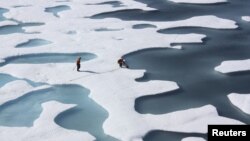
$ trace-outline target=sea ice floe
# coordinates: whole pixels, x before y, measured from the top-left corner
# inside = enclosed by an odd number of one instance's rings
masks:
[[[100,48],[100,44],[103,45],[102,48],[106,48],[106,46],[112,47],[113,46],[121,46],[121,48],[127,47],[125,48],[131,47],[132,50],[128,49],[128,52],[137,50],[135,48],[146,48],[144,44],[147,44],[147,47],[169,47],[171,42],[186,43],[194,43],[201,42],[201,39],[205,37],[205,35],[198,34],[170,35],[162,35],[156,31],[163,28],[181,27],[186,26],[209,27],[209,28],[224,29],[233,29],[238,27],[234,21],[229,20],[209,15],[211,16],[207,16],[193,17],[189,19],[173,22],[150,22],[147,24],[152,24],[158,27],[154,29],[150,28],[138,30],[132,29],[132,26],[135,24],[146,23],[142,21],[124,21],[117,19],[105,19],[101,20],[85,19],[74,19],[70,17],[68,19],[50,20],[47,21],[44,17],[40,17],[38,21],[42,22],[46,22],[46,24],[38,27],[32,27],[28,26],[23,28],[26,32],[37,32],[41,34],[13,34],[6,36],[1,37],[0,40],[3,44],[0,45],[6,48],[2,52],[1,50],[0,55],[7,57],[11,52],[12,55],[19,54],[25,53],[26,54],[31,53],[48,52],[48,50],[52,52],[61,52],[65,50],[76,52],[82,49],[90,51],[93,51],[93,48]],[[42,49],[27,49],[15,50],[15,46],[32,38],[40,38],[54,42],[51,44],[47,45]],[[102,27],[106,27],[114,29],[125,29],[119,32],[113,33],[109,31],[100,33],[96,33],[95,29],[101,28]],[[78,34],[73,36],[68,34],[61,34],[70,31],[68,30],[77,31]],[[115,37],[115,38],[124,39],[122,40],[111,40]],[[160,40],[162,42],[152,42]],[[210,20],[215,21],[210,23]],[[26,19],[21,19],[24,21]]]
[[[167,1],[172,1],[178,3],[186,3],[201,4],[207,4],[222,3],[227,2],[227,0],[169,0]]]
[[[207,141],[205,139],[197,137],[188,137],[181,140],[182,141]]]
[[[152,130],[164,130],[184,132],[189,132],[206,133],[207,124],[242,124],[241,122],[219,116],[215,108],[211,105],[197,108],[160,115],[140,114],[134,110],[135,99],[141,96],[157,94],[178,89],[177,83],[168,81],[162,81],[136,82],[135,79],[143,76],[145,70],[136,70],[120,69],[117,63],[117,59],[128,53],[147,48],[170,47],[170,43],[201,43],[206,35],[193,33],[180,35],[176,34],[168,35],[157,33],[158,29],[167,28],[189,26],[205,27],[219,29],[233,29],[237,28],[236,22],[210,15],[206,16],[193,17],[189,19],[179,21],[163,22],[125,21],[113,18],[101,19],[93,19],[85,18],[93,15],[116,10],[131,9],[154,10],[146,5],[132,0],[119,0],[123,3],[124,7],[113,7],[110,5],[85,5],[91,3],[98,3],[105,2],[105,0],[72,0],[66,4],[72,8],[59,14],[61,18],[57,18],[50,14],[43,11],[48,7],[57,6],[63,4],[50,0],[39,0],[35,1],[31,0],[11,0],[13,1],[1,0],[0,5],[10,11],[4,14],[4,16],[24,22],[40,22],[46,24],[38,27],[28,27],[22,28],[27,32],[38,32],[41,34],[26,34],[18,33],[1,36],[0,41],[0,46],[1,50],[0,55],[2,59],[11,56],[15,56],[46,53],[65,53],[86,52],[95,53],[98,57],[87,62],[82,62],[82,72],[78,72],[74,71],[75,63],[26,64],[9,64],[0,67],[0,72],[7,73],[20,78],[26,78],[38,82],[45,82],[51,84],[67,84],[71,83],[86,86],[91,92],[89,96],[108,111],[109,115],[103,126],[106,134],[116,137],[122,141],[139,140],[148,132]],[[26,141],[37,141],[44,140],[48,141],[72,140],[76,141],[84,139],[87,140],[95,140],[92,136],[83,132],[63,129],[54,123],[54,117],[61,112],[73,107],[55,102],[43,104],[44,110],[32,128],[0,127],[0,136],[3,141],[16,141],[17,139],[22,139]],[[54,43],[42,48],[15,48],[15,46],[32,38],[38,38],[51,41]],[[158,28],[132,29],[134,24],[153,24]],[[110,31],[98,32],[94,30],[102,27],[106,27],[110,29],[125,29],[115,32]],[[23,4],[34,5],[30,7],[25,7],[13,8],[13,5]],[[69,31],[75,31],[78,33],[74,35],[65,34]]]
[[[58,71],[52,71],[50,67],[47,66],[47,64],[33,65],[33,71],[28,73],[23,73],[31,66],[27,64],[9,65],[2,67],[0,71],[5,69],[15,76],[23,76],[32,80],[47,79],[47,82],[52,83],[71,83],[82,84],[91,90],[90,97],[105,108],[109,112],[109,116],[103,125],[105,133],[125,141],[141,138],[148,132],[152,130],[161,130],[185,132],[207,133],[207,124],[242,124],[241,122],[223,117],[220,117],[217,112],[215,107],[211,106],[207,106],[160,115],[142,114],[137,113],[134,109],[134,105],[135,99],[141,96],[150,95],[178,89],[177,84],[173,82],[163,81],[136,82],[134,79],[143,76],[144,71],[136,70],[118,69],[118,65],[116,69],[106,70],[108,68],[100,68],[99,64],[95,66],[90,66],[94,63],[87,63],[83,65],[86,67],[82,70],[89,70],[96,71],[98,74],[92,74],[85,72],[80,73],[72,72],[72,64],[55,64],[53,69]],[[19,67],[24,69],[22,70],[13,70],[12,67]],[[35,75],[38,73],[39,71],[39,75]]]
[[[234,105],[240,109],[244,112],[248,114],[250,114],[250,94],[242,94],[232,93],[228,95],[228,97],[233,105]]]
[[[236,72],[249,71],[250,69],[250,59],[246,59],[248,60],[236,60],[226,61],[222,62],[219,66],[215,67],[215,70],[220,72],[223,73],[229,73]]]
[[[225,19],[212,15],[206,15],[204,16],[198,16],[192,17],[188,19],[177,21],[172,22],[168,22],[164,24],[162,24],[161,28],[165,25],[169,25],[169,27],[165,27],[165,28],[182,27],[189,27],[187,26],[194,27],[202,27],[218,29],[236,29],[238,26],[235,21],[227,19]],[[211,22],[212,21],[214,22]]]
[[[250,16],[242,16],[242,20],[249,22],[250,22]]]
[[[131,112],[130,116],[123,115],[127,120],[131,118],[131,122],[127,122],[116,120],[118,117],[109,117],[107,121],[105,122],[104,127],[105,131],[122,140],[126,140],[127,141],[135,139],[141,138],[150,131],[155,130],[161,130],[182,132],[191,133],[207,133],[207,124],[244,124],[240,122],[229,118],[221,117],[217,114],[216,108],[208,105],[200,108],[196,108],[188,110],[183,111],[179,111],[167,114],[161,115],[152,115],[148,114],[144,115],[133,115]],[[112,121],[116,124],[110,122]]]
[[[31,128],[25,127],[0,127],[0,133],[1,141],[18,141],[16,140],[25,141],[45,141],[43,140],[50,141],[67,141],[71,140],[78,141],[82,141],[83,139],[87,141],[94,141],[95,139],[94,137],[89,134],[85,132],[80,132],[75,130],[71,130],[65,129],[55,124],[54,119],[58,114],[62,112],[75,106],[76,105],[70,104],[63,104],[55,101],[51,101],[43,104],[42,105],[43,110],[39,118],[34,122],[34,126],[30,127]]]

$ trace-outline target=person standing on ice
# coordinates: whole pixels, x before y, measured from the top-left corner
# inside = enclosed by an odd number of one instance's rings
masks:
[[[77,69],[78,73],[80,71],[81,63],[80,65],[81,61],[81,57],[78,57],[77,61],[76,62]]]
[[[124,65],[127,69],[128,67],[128,66],[123,58],[120,58],[118,61],[119,66],[122,68]]]

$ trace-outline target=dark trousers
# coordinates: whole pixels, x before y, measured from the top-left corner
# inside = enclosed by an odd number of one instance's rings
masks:
[[[77,70],[78,72],[81,66],[80,64],[77,64]]]
[[[122,69],[123,66],[127,68],[128,68],[128,65],[124,62],[120,63],[119,64],[119,65]]]

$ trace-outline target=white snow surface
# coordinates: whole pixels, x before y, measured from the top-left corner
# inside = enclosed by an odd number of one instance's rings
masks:
[[[242,16],[242,20],[249,22],[250,22],[250,16]]]
[[[67,130],[59,126],[55,123],[54,122],[54,118],[60,113],[75,106],[76,105],[70,104],[63,104],[55,101],[51,101],[49,102],[43,103],[42,106],[43,110],[39,118],[35,121],[33,126],[29,128],[27,127],[0,127],[0,133],[1,141],[54,141],[69,141],[70,138],[70,140],[79,141],[84,139],[86,141],[94,141],[95,139],[94,137],[87,133],[77,131],[73,130]]]
[[[82,68],[83,72],[78,72],[72,71],[76,64],[70,63],[26,64],[8,64],[0,67],[0,73],[5,73],[20,78],[25,78],[37,82],[44,82],[50,84],[79,84],[91,90],[90,97],[109,112],[109,116],[103,126],[105,133],[124,141],[138,141],[150,131],[155,129],[172,131],[187,132],[206,133],[207,124],[244,124],[236,120],[219,116],[214,106],[208,105],[201,107],[159,115],[144,114],[140,114],[134,110],[135,99],[142,96],[153,95],[164,92],[176,90],[180,87],[174,82],[157,80],[145,82],[136,82],[135,79],[142,77],[145,72],[144,70],[138,70],[120,69],[117,64],[116,60],[125,54],[147,48],[170,47],[170,43],[200,43],[206,35],[192,33],[188,34],[163,34],[157,33],[158,29],[188,26],[205,27],[217,29],[233,29],[238,27],[235,22],[227,19],[223,19],[211,15],[196,17],[179,21],[163,22],[125,21],[113,18],[99,19],[91,19],[85,18],[99,13],[127,9],[131,9],[154,10],[146,5],[132,0],[120,0],[124,6],[115,8],[109,5],[92,5],[96,3],[106,2],[103,0],[73,0],[66,2],[57,2],[54,0],[14,0],[10,1],[6,0],[0,1],[1,7],[10,10],[3,15],[7,18],[11,18],[25,23],[29,22],[46,23],[42,26],[24,27],[25,32],[38,32],[41,34],[29,34],[17,33],[5,35],[0,35],[0,59],[4,60],[11,56],[17,56],[27,54],[52,53],[66,53],[87,52],[96,54],[98,57],[92,60],[86,62],[82,62]],[[70,140],[79,141],[83,138],[87,140],[95,139],[87,133],[64,129],[56,125],[53,120],[56,115],[72,107],[72,105],[66,105],[55,102],[48,102],[43,105],[44,111],[31,128],[22,128],[0,127],[0,138],[5,141],[9,141],[18,139],[27,141],[32,140],[40,141],[47,140]],[[30,39],[36,39],[36,37],[54,42],[41,48],[28,48],[16,49],[15,46]],[[11,87],[20,87],[11,85],[13,83],[24,86],[24,90],[16,89],[15,95],[11,96],[12,98],[21,96],[30,86],[24,82],[13,82],[4,86],[1,90],[9,93]],[[45,12],[45,8],[67,4],[71,9],[59,13],[59,17],[52,16],[53,14]],[[133,29],[132,26],[136,24],[143,24],[146,23],[154,25],[158,28]],[[118,29],[120,30],[98,32],[94,30],[99,28]],[[31,5],[29,6],[16,8],[12,7],[20,5]],[[77,34],[66,34],[70,31],[75,31]],[[97,74],[89,73],[87,71],[97,72]]]
[[[248,114],[250,114],[250,94],[242,94],[232,93],[228,95],[228,97],[230,100],[232,104],[233,104],[244,112]]]
[[[247,60],[237,60],[223,61],[219,66],[215,67],[215,70],[220,72],[223,73],[230,73],[234,72],[249,71],[250,69],[250,59],[245,59]]]
[[[191,3],[196,4],[207,4],[222,3],[227,2],[227,0],[167,0],[170,1],[178,3],[190,3],[193,4]]]
[[[205,139],[197,137],[188,137],[181,140],[182,141],[207,141]]]

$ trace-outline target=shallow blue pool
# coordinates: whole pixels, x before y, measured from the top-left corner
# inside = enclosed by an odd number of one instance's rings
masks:
[[[66,5],[59,5],[61,6],[49,7],[45,9],[45,12],[52,13],[54,16],[59,17],[59,15],[58,14],[63,11],[72,9],[68,6]]]
[[[88,97],[90,91],[87,89],[78,85],[55,85],[51,88],[34,91],[12,101],[10,101],[0,106],[0,126],[24,127],[28,127],[32,126],[34,121],[38,118],[42,111],[41,104],[45,102],[53,100],[58,101],[62,103],[69,104],[76,104],[76,106],[58,115],[55,120],[56,123],[61,126],[68,129],[73,129],[82,131],[86,131],[96,137],[98,141],[117,141],[117,140],[105,134],[102,127],[104,120],[108,117],[108,113],[99,105],[94,101]]]
[[[16,46],[16,48],[27,48],[38,47],[46,45],[53,43],[52,42],[42,39],[31,39],[27,41],[28,42],[21,43]]]
[[[97,57],[95,54],[87,53],[41,53],[39,54],[31,54],[16,56],[10,57],[5,59],[5,62],[1,63],[0,62],[0,67],[7,64],[26,64],[24,63],[32,64],[36,64],[53,63],[74,63],[78,57],[81,57],[82,59],[82,61],[87,61],[93,59]]]

